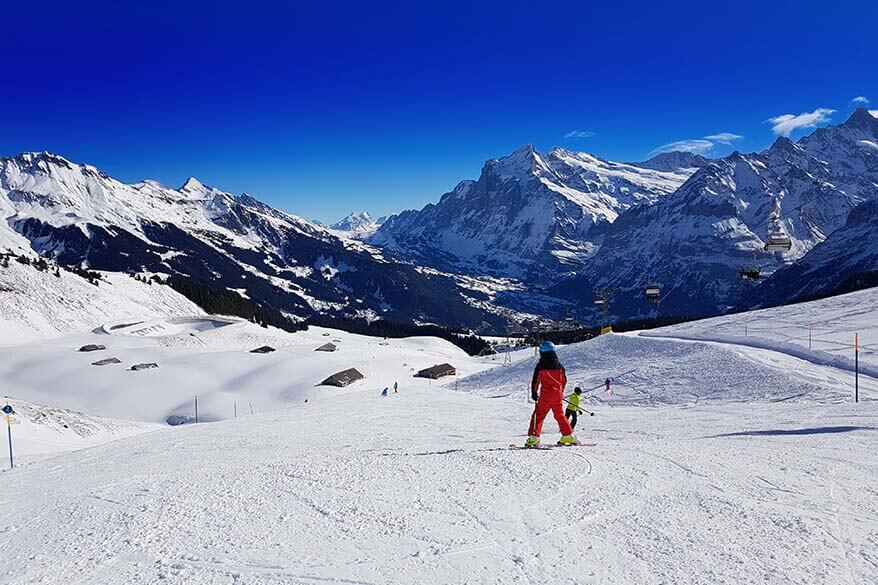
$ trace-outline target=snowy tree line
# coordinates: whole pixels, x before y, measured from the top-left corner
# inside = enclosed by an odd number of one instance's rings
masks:
[[[379,320],[370,321],[324,316],[311,317],[307,321],[295,322],[276,309],[258,304],[231,291],[216,288],[200,281],[178,277],[170,277],[159,281],[169,286],[196,304],[208,313],[235,316],[247,319],[265,327],[272,326],[291,332],[306,330],[309,325],[331,328],[353,333],[375,337],[398,338],[417,336],[432,336],[444,339],[459,347],[472,356],[490,349],[490,345],[483,339],[467,332],[454,330],[434,325],[418,325]]]
[[[102,275],[98,272],[77,266],[65,266],[50,262],[41,257],[32,258],[24,254],[19,255],[9,250],[5,252],[0,252],[0,268],[8,268],[10,261],[14,261],[20,264],[33,267],[37,270],[45,272],[52,272],[56,277],[60,278],[62,269],[83,278],[95,286],[99,286],[99,281],[103,280]]]

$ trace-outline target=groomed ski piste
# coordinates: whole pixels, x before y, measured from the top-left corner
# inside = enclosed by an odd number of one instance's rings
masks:
[[[507,447],[523,443],[531,409],[527,389],[535,359],[533,349],[513,353],[511,366],[500,357],[471,358],[446,342],[428,338],[385,340],[320,329],[291,334],[246,323],[184,315],[110,323],[93,331],[0,348],[0,384],[19,412],[12,430],[22,462],[0,476],[0,576],[1,583],[247,583],[350,583],[839,584],[878,583],[878,380],[861,372],[859,404],[853,402],[854,374],[847,366],[779,344],[751,343],[730,333],[756,322],[765,333],[828,314],[841,339],[856,327],[878,329],[878,288],[816,302],[723,318],[644,333],[614,334],[558,349],[571,383],[590,389],[582,405],[596,415],[580,417],[576,436],[596,446],[533,451]],[[367,377],[345,388],[315,386],[323,377],[347,367],[358,368]],[[414,370],[445,362],[455,365],[459,375],[432,382],[411,377]],[[202,424],[166,425],[167,416],[188,414],[197,393]],[[550,415],[544,426],[543,442],[557,441],[557,428]],[[68,433],[53,446],[44,437],[59,427]],[[113,355],[123,363],[97,367],[90,362]],[[85,343],[103,343],[105,351],[78,353]],[[314,352],[316,346],[336,340],[338,352]],[[158,369],[129,371],[138,362],[156,362]],[[248,351],[266,343],[278,351],[262,355]],[[601,386],[607,376],[615,379],[609,395]],[[36,420],[52,409],[51,426]]]

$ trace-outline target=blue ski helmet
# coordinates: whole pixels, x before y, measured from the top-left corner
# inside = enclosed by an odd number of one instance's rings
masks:
[[[550,341],[544,341],[540,343],[539,349],[540,353],[554,352],[556,348],[554,344]]]

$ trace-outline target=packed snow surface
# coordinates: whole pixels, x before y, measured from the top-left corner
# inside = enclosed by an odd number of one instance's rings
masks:
[[[537,452],[507,450],[507,441],[521,442],[531,407],[520,400],[491,399],[437,389],[404,389],[396,396],[356,391],[269,414],[148,434],[1,474],[4,527],[0,573],[4,582],[168,583],[743,583],[869,583],[874,579],[878,502],[875,484],[878,417],[874,404],[820,406],[804,403],[749,404],[734,401],[712,406],[604,409],[581,422],[579,435],[597,446]]]
[[[81,402],[86,413],[103,407],[119,418],[160,419],[176,398],[215,387],[213,416],[227,421],[169,427],[0,472],[0,582],[133,584],[442,583],[648,584],[837,583],[847,585],[878,582],[878,458],[878,379],[860,375],[860,403],[852,402],[853,372],[774,350],[734,343],[612,335],[558,349],[571,381],[588,391],[577,435],[591,446],[535,451],[508,448],[508,443],[522,443],[532,408],[527,389],[535,359],[532,349],[513,352],[511,366],[490,358],[470,358],[444,342],[425,338],[383,341],[322,329],[290,335],[241,323],[162,336],[88,334],[18,347],[0,356],[0,379],[34,402],[58,406],[67,401]],[[106,370],[117,382],[94,388],[105,369],[81,364],[101,353],[158,360],[160,369],[137,372]],[[318,377],[348,364],[369,370],[366,379],[345,389],[313,387]],[[412,378],[412,368],[450,360],[462,376],[433,382]],[[242,351],[263,334],[287,343],[275,352],[261,356]],[[232,397],[265,405],[255,413],[224,414]],[[73,347],[98,338],[108,351],[80,355]],[[550,416],[544,426],[543,443],[555,442],[558,430]],[[317,344],[336,340],[339,353],[313,352]],[[399,380],[399,391],[382,398],[380,389]],[[610,394],[601,386],[606,377],[614,378]]]
[[[855,369],[855,342],[859,342],[859,364],[862,371],[878,377],[878,287],[809,302],[690,322],[645,332],[640,335],[725,342],[772,349],[801,357],[806,360],[829,364],[849,370]]]

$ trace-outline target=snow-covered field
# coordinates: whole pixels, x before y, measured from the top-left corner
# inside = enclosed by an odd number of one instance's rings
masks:
[[[853,374],[846,369],[778,351],[734,343],[612,335],[558,350],[572,384],[595,388],[609,375],[616,380],[610,395],[599,389],[582,405],[596,413],[581,418],[576,435],[593,446],[543,451],[509,450],[508,443],[522,443],[531,409],[526,390],[535,357],[531,349],[513,353],[513,365],[489,358],[469,358],[450,344],[427,338],[385,341],[318,329],[292,335],[241,323],[213,327],[177,318],[0,349],[2,391],[34,402],[153,423],[187,407],[196,390],[210,423],[167,428],[26,464],[0,475],[0,583],[384,583],[853,584],[878,583],[878,380],[862,374],[860,404],[852,404]],[[365,369],[366,379],[346,389],[314,387],[320,377],[349,366]],[[412,370],[443,361],[457,365],[461,377],[432,383],[411,378]],[[133,361],[158,361],[157,369],[131,373],[123,369]],[[77,346],[100,339],[108,351],[80,355]],[[246,352],[270,338],[279,350],[263,356]],[[120,356],[123,365],[95,367],[87,363],[108,355]],[[137,335],[138,327],[164,325],[168,335]],[[315,346],[338,338],[339,352],[314,353]],[[557,429],[550,417],[544,428],[544,442],[555,441]],[[379,389],[399,380],[400,392],[381,398]],[[823,310],[843,312],[850,295]],[[255,415],[241,407],[244,400],[261,405]],[[238,400],[239,418],[231,418],[232,400]]]
[[[196,395],[201,422],[232,418],[237,414],[275,410],[322,396],[368,390],[376,392],[399,381],[403,386],[430,385],[428,380],[411,378],[416,371],[448,361],[466,375],[497,363],[491,358],[470,359],[463,351],[448,342],[434,338],[380,339],[313,327],[306,332],[290,333],[275,329],[266,329],[251,323],[229,319],[230,325],[215,327],[194,319],[155,320],[110,330],[112,334],[86,333],[0,349],[0,393],[39,403],[112,418],[164,423],[171,415],[194,417]],[[366,377],[344,389],[317,385],[331,374],[354,367]],[[78,349],[88,344],[103,344],[107,350],[81,353]],[[121,363],[95,367],[94,361],[116,356]],[[131,366],[143,363],[157,363],[156,369],[130,371]],[[314,351],[325,343],[334,343],[338,350],[330,353]],[[270,354],[258,354],[249,352],[266,344],[276,350]]]

